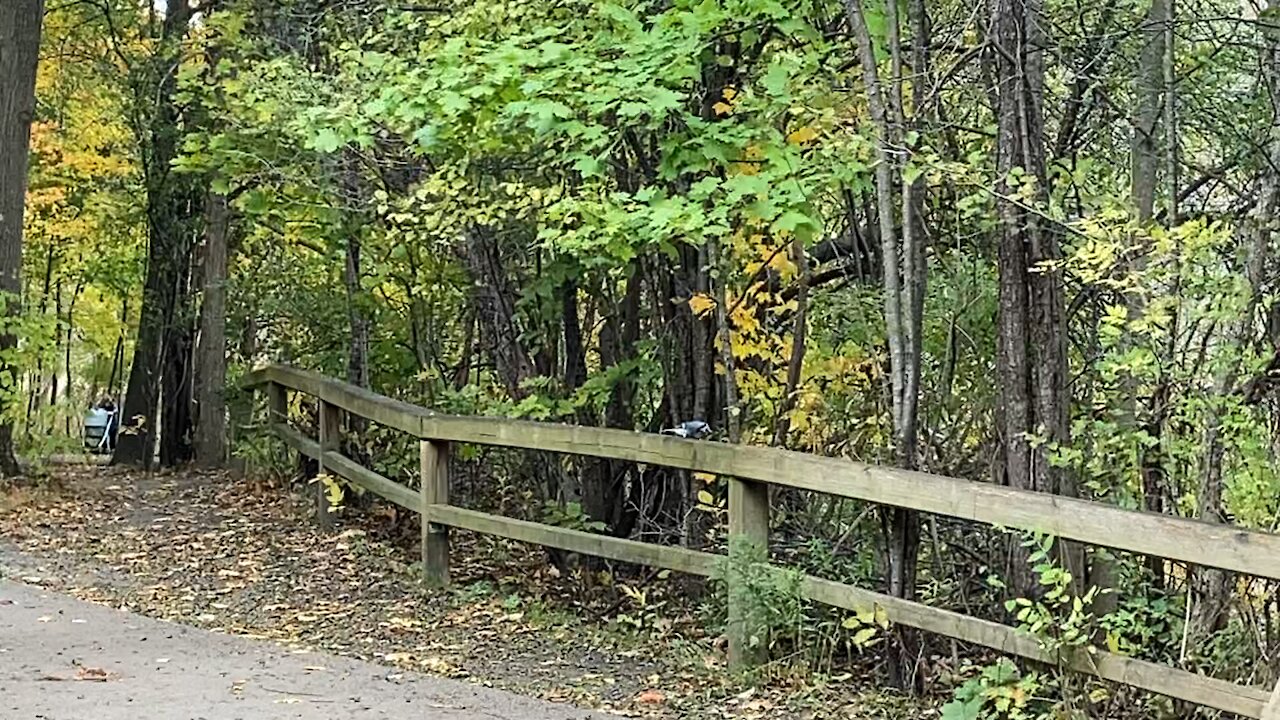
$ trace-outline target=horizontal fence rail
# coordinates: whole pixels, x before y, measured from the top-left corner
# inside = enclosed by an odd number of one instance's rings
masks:
[[[485,417],[444,415],[305,370],[275,364],[251,372],[240,382],[243,388],[267,388],[272,430],[290,447],[318,461],[320,467],[423,517],[423,557],[427,579],[440,584],[448,582],[448,527],[457,528],[619,561],[711,577],[723,555],[611,537],[479,512],[448,505],[448,442],[565,453],[654,464],[730,477],[729,533],[767,543],[767,483],[926,512],[1280,580],[1280,535],[1119,508],[1095,502],[777,449],[680,439],[651,433]],[[1280,684],[1271,692],[1089,647],[1066,652],[1048,652],[1035,637],[1006,625],[807,575],[800,585],[807,599],[859,613],[879,608],[892,622],[1250,718],[1280,720]],[[339,409],[421,439],[422,491],[417,492],[362,466],[338,452],[329,430]],[[287,391],[313,396],[319,402],[320,441],[309,438],[287,424]],[[751,653],[734,625],[735,608],[730,604],[730,661],[747,662]]]

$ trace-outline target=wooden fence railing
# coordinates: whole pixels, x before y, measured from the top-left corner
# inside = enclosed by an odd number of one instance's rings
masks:
[[[449,504],[449,443],[454,442],[565,453],[646,463],[727,476],[729,481],[729,535],[761,548],[768,546],[768,483],[911,509],[1274,579],[1280,579],[1280,535],[1124,509],[1094,502],[784,450],[688,440],[648,433],[497,418],[443,415],[327,377],[287,366],[273,365],[253,371],[242,380],[241,387],[266,390],[272,429],[286,444],[318,461],[323,472],[337,475],[423,517],[422,557],[428,581],[447,585],[449,570],[448,528],[458,528],[604,558],[710,577],[720,555],[611,537],[473,511]],[[1271,692],[1093,648],[1048,652],[1035,637],[1010,626],[808,575],[801,587],[807,599],[856,612],[881,609],[889,621],[1250,718],[1280,720],[1280,684]],[[337,431],[342,411],[420,438],[421,491],[413,490],[367,469],[338,452]],[[287,397],[291,390],[317,399],[320,438],[310,439],[288,424]],[[743,664],[758,660],[747,641],[741,609],[735,607],[731,588],[729,616],[730,663]]]

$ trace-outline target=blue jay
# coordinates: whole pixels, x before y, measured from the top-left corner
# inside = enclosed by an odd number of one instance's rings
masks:
[[[705,422],[701,420],[690,420],[682,423],[676,427],[664,429],[660,432],[664,434],[671,434],[682,438],[691,439],[701,439],[707,436],[711,431],[711,427]]]

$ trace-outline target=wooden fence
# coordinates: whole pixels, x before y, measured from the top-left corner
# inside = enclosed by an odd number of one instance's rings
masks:
[[[1280,580],[1280,535],[1124,509],[1094,502],[784,450],[688,440],[648,433],[497,418],[443,415],[327,377],[287,366],[273,365],[253,371],[241,383],[243,388],[267,390],[270,427],[286,444],[317,460],[324,472],[336,475],[422,516],[422,557],[428,581],[447,585],[449,570],[448,528],[458,528],[603,558],[706,576],[714,574],[720,555],[611,537],[473,511],[449,504],[449,442],[566,453],[660,465],[726,476],[729,480],[729,535],[762,548],[767,546],[768,483],[926,512]],[[856,612],[882,610],[888,621],[1250,718],[1280,720],[1280,684],[1271,692],[1093,648],[1048,652],[1035,637],[1006,625],[807,575],[800,586],[807,599]],[[338,451],[338,430],[342,411],[420,438],[421,491],[415,491],[365,468]],[[315,398],[318,403],[319,439],[310,439],[288,424],[287,401],[290,390]],[[730,663],[740,665],[758,660],[747,641],[742,609],[735,607],[731,588],[729,614]]]

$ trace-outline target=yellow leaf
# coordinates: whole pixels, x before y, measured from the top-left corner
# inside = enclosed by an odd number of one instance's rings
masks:
[[[318,480],[323,484],[327,501],[331,508],[336,508],[340,506],[343,500],[345,495],[343,487],[337,479],[327,474],[319,477]]]
[[[748,334],[753,333],[760,329],[760,324],[753,310],[744,305],[740,305],[733,311],[732,318],[733,324],[736,330],[741,333]]]
[[[718,115],[726,115],[732,112],[732,105],[725,102],[716,102],[711,109]]]
[[[724,87],[722,94],[725,101],[732,101],[736,96],[738,91],[732,87]]]
[[[1106,643],[1110,651],[1114,654],[1121,654],[1118,636],[1112,632],[1108,632],[1106,636]]]
[[[705,505],[714,505],[714,498],[707,490],[700,490],[697,495],[698,502]]]
[[[794,131],[787,136],[787,141],[792,144],[801,145],[814,140],[818,137],[817,133],[812,127],[804,126]]]
[[[857,647],[862,648],[870,645],[876,634],[876,629],[872,627],[865,627],[855,632],[850,641]]]
[[[717,306],[714,299],[705,293],[697,293],[689,298],[688,303],[692,312],[697,316],[702,317],[706,315]]]
[[[716,475],[712,473],[700,472],[695,472],[691,475],[696,479],[706,483],[713,483],[716,479]]]
[[[784,279],[796,275],[797,269],[793,261],[789,258],[787,254],[779,252],[780,253],[772,253],[770,259],[770,267],[782,275]]]
[[[876,605],[874,613],[876,623],[885,629],[889,629],[890,622],[887,613],[883,607]]]

